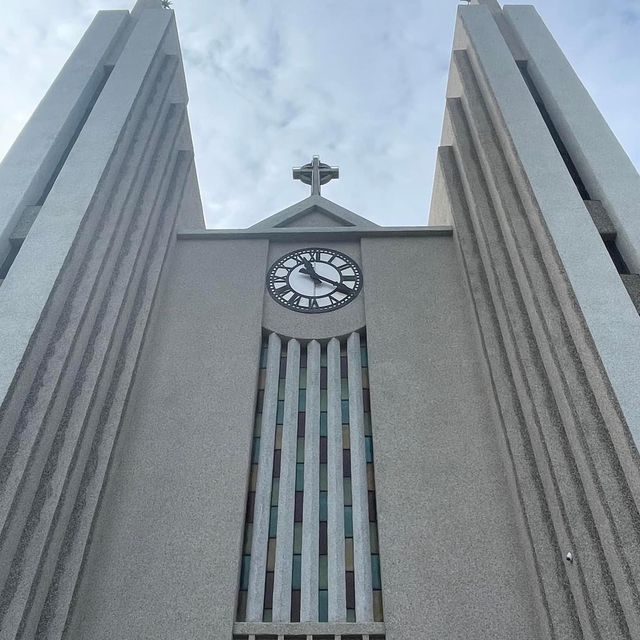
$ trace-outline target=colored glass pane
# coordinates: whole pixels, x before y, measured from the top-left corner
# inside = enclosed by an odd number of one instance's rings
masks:
[[[279,479],[275,477],[272,481],[271,502],[270,501],[271,506],[277,506],[279,498]]]
[[[343,425],[342,434],[342,439],[343,449],[350,449],[350,429],[349,425]]]
[[[247,595],[248,595],[246,591],[240,591],[238,599],[237,620],[240,621],[245,621],[246,617]]]
[[[341,406],[342,424],[348,424],[349,422],[349,401],[347,400],[342,400],[341,402]]]
[[[258,464],[257,463],[251,465],[250,479],[249,486],[250,491],[254,491],[256,490],[258,470]]]
[[[261,434],[261,426],[262,418],[261,414],[257,414],[255,418],[254,425],[254,436],[260,436]]]
[[[371,414],[369,413],[365,413],[364,416],[364,431],[365,435],[372,435],[372,431]]]
[[[368,367],[368,354],[367,350],[366,345],[361,345],[361,363],[363,367]]]
[[[320,555],[319,558],[319,589],[328,589],[328,555]]]
[[[348,380],[343,378],[342,380],[341,378],[341,399],[346,400],[349,398],[349,391]]]
[[[320,435],[323,436],[327,436],[327,426],[328,422],[327,413],[326,411],[320,413]]]
[[[319,622],[328,622],[328,590],[319,590],[318,595],[318,608]]]
[[[366,467],[368,491],[375,491],[375,482],[374,469],[373,464],[367,464]]]
[[[369,521],[372,522],[377,522],[377,515],[375,495],[375,491],[368,491],[368,499]]]
[[[277,403],[276,424],[283,424],[284,410],[284,401],[280,399]]]
[[[297,455],[296,460],[299,464],[304,462],[304,453],[305,451],[304,438],[298,438],[297,443]]]
[[[353,538],[350,537],[345,539],[345,567],[346,571],[354,571],[354,549]]]
[[[321,491],[327,491],[328,489],[327,468],[327,464],[321,464],[319,470],[319,482]]]
[[[301,590],[301,555],[297,554],[293,554],[292,577],[292,590]]]
[[[319,516],[320,522],[327,522],[327,501],[328,491],[320,491],[319,512]]]
[[[341,378],[348,378],[348,364],[347,357],[345,356],[341,356],[340,361],[340,368]]]
[[[365,447],[366,463],[373,463],[373,442],[371,436],[365,436]]]
[[[285,396],[285,389],[286,385],[285,380],[280,380],[278,386],[278,400],[284,400]]]
[[[240,586],[240,590],[244,591],[248,591],[249,579],[250,564],[251,556],[249,555],[243,555],[242,560],[241,575]]]
[[[373,596],[373,604],[374,622],[382,622],[384,619],[383,605],[382,596],[382,591],[374,591]],[[374,636],[370,636],[370,640],[374,640]]]
[[[306,391],[301,389],[300,391],[299,389],[298,400],[298,410],[301,411],[305,411],[306,409]]]
[[[268,345],[263,343],[260,356],[260,368],[265,369],[267,365],[268,351]]]
[[[326,389],[322,389],[320,392],[320,407],[321,411],[327,411],[328,409],[328,393]]]
[[[328,528],[326,522],[319,522],[319,551],[320,555],[326,555],[328,552]]]
[[[268,542],[267,563],[267,571],[275,571],[276,542],[275,538],[270,538]]]
[[[352,510],[352,506],[344,506],[344,519],[345,537],[353,537],[353,527]]]
[[[348,506],[352,505],[352,483],[351,478],[343,478],[343,495],[344,505]]]
[[[296,464],[296,472],[295,487],[296,491],[304,491],[304,465],[299,463],[300,464]]]
[[[295,494],[294,518],[294,522],[302,522],[303,514],[303,491],[296,491]]]
[[[298,412],[297,432],[297,436],[300,437],[304,437],[305,433],[305,413],[303,412]]]
[[[277,425],[275,431],[275,439],[274,448],[278,450],[282,448],[283,425]]]
[[[245,529],[243,551],[243,553],[247,555],[251,553],[252,541],[253,528],[252,523],[247,523]]]
[[[374,590],[381,590],[380,558],[378,554],[371,554],[372,580],[372,585]]]
[[[306,368],[302,368],[300,369],[299,378],[299,388],[302,389],[306,389],[307,387],[307,370]]]
[[[253,437],[252,458],[252,464],[257,464],[259,460],[260,444],[260,439],[259,437],[255,437],[254,439]]]
[[[271,507],[270,511],[269,534],[269,538],[275,538],[277,531],[277,525],[278,507]]]
[[[370,385],[369,380],[369,373],[368,368],[363,368],[362,371],[362,387],[366,389],[368,389]]]
[[[294,522],[294,531],[293,552],[296,554],[302,554],[302,538],[303,540],[302,531],[302,522]]]
[[[320,439],[319,460],[321,464],[327,464],[327,448],[328,446],[327,437],[322,436]]]
[[[291,622],[299,622],[300,620],[301,597],[301,593],[299,589],[291,591]],[[256,636],[257,639],[261,636]]]
[[[263,613],[263,622],[272,622],[272,609],[265,609]]]
[[[320,371],[320,387],[323,391],[327,389],[327,369],[326,367],[322,367]]]
[[[266,575],[265,584],[264,607],[267,609],[271,609],[273,605],[274,578],[274,572],[267,572]]]
[[[348,609],[355,609],[355,587],[354,572],[350,571],[345,572],[346,592],[346,604]]]
[[[370,400],[370,394],[369,389],[363,389],[363,406],[364,412],[369,412],[371,411]]]
[[[369,525],[370,533],[370,545],[371,553],[379,553],[379,545],[377,525],[376,523],[371,523],[371,521]]]
[[[280,478],[281,455],[281,451],[282,450],[278,449],[274,451],[273,474],[274,478]]]
[[[249,492],[247,500],[246,519],[247,523],[253,522],[253,518],[255,503],[255,492]]]
[[[356,614],[355,609],[349,608],[351,609],[347,609],[346,621],[349,622],[356,622]]]
[[[343,475],[346,479],[351,477],[351,470],[350,449],[343,449]]]

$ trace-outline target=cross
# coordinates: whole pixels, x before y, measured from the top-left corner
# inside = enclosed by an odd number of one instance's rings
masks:
[[[329,182],[330,180],[339,178],[339,168],[330,166],[319,161],[319,156],[313,156],[312,162],[297,168],[293,168],[293,180],[299,179],[306,184],[311,185],[311,195],[320,195],[321,189],[321,185]]]

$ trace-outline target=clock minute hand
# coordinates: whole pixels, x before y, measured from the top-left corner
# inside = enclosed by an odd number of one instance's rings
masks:
[[[314,270],[313,273],[319,280],[330,284],[336,287],[336,290],[346,294],[351,294],[352,290],[348,287],[339,282],[334,281],[319,274],[318,275]],[[307,270],[303,269],[300,271],[308,275],[311,275]]]

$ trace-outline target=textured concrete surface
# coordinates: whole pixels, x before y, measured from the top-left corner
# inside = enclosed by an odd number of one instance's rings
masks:
[[[383,593],[388,640],[439,639],[503,639],[539,637],[534,600],[498,442],[498,425],[481,357],[481,351],[453,240],[442,237],[426,240],[363,240],[363,265],[369,281],[366,298],[369,362]]]
[[[149,336],[115,457],[87,562],[69,638],[100,640],[230,638],[235,612],[261,337],[262,276],[265,268],[266,244],[252,241],[240,249],[235,242],[216,244],[188,244],[188,252],[180,243],[164,295],[158,301],[153,329]]]
[[[482,69],[492,97],[490,101],[495,118],[505,125],[498,129],[498,135],[514,165],[514,177],[522,194],[531,199],[529,205],[539,210],[551,235],[577,304],[588,327],[629,429],[637,445],[640,441],[640,396],[637,391],[640,374],[640,319],[616,271],[534,102],[490,13],[484,7],[467,7],[460,11],[461,26]],[[565,295],[559,301],[568,308],[574,305],[570,295]],[[581,325],[575,325],[575,331],[581,330]]]
[[[592,198],[602,200],[616,226],[619,235],[617,242],[622,254],[632,271],[640,273],[640,176],[633,164],[533,6],[505,6],[504,14],[527,56],[529,72],[561,137]]]

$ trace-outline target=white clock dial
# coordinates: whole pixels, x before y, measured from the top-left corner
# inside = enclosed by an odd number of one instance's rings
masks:
[[[307,313],[318,313],[330,311],[342,307],[352,301],[362,289],[362,276],[359,266],[348,256],[335,250],[323,248],[306,248],[287,254],[274,263],[268,272],[267,283],[270,294],[278,303],[292,310]]]

